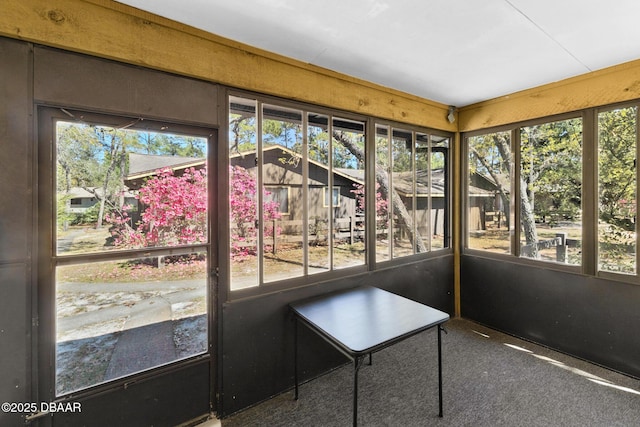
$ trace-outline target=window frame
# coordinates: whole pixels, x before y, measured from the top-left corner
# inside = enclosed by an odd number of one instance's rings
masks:
[[[511,204],[515,209],[515,243],[514,254],[521,259],[529,259],[537,263],[544,263],[544,265],[557,265],[562,268],[566,268],[572,271],[580,271],[585,262],[585,257],[581,255],[581,260],[579,264],[572,264],[529,258],[522,255],[522,247],[521,243],[522,231],[522,213],[519,201],[521,196],[522,189],[520,185],[522,169],[522,154],[521,137],[523,128],[537,126],[565,121],[573,119],[579,119],[582,125],[581,152],[581,172],[582,184],[580,189],[581,197],[581,212],[584,213],[585,193],[585,182],[590,180],[585,165],[585,128],[588,121],[583,113],[568,113],[560,115],[542,118],[532,121],[524,122],[514,129],[515,137],[512,141],[512,148],[514,155],[515,162],[513,174],[514,176],[513,192],[516,197],[511,199]],[[586,225],[584,223],[584,219],[581,215],[581,234],[580,232],[581,247],[584,245]],[[590,172],[594,169],[589,168]]]
[[[619,108],[638,107],[636,138],[636,158],[640,160],[640,99],[637,99],[554,115],[492,127],[461,132],[460,137],[461,144],[460,157],[462,183],[461,202],[461,254],[512,262],[559,271],[582,274],[631,284],[640,285],[640,253],[636,254],[637,263],[636,274],[630,274],[598,270],[598,205],[599,201],[598,184],[598,114]],[[582,265],[569,265],[520,257],[520,207],[515,206],[513,194],[510,199],[514,218],[510,232],[510,254],[497,253],[475,248],[469,248],[468,243],[469,234],[468,223],[469,152],[468,141],[470,137],[505,131],[511,132],[514,169],[512,165],[512,183],[513,193],[519,192],[520,188],[514,188],[514,181],[519,182],[520,166],[520,128],[558,121],[566,120],[572,118],[582,118]],[[636,171],[636,184],[640,190],[640,172]],[[640,233],[636,233],[636,247],[640,247]],[[636,210],[640,205],[640,201],[636,197]]]
[[[323,186],[323,203],[322,207],[329,208],[327,207],[336,208],[340,206],[341,193],[340,193],[341,187],[334,185],[333,188],[331,200],[332,200],[331,205],[329,204],[328,199],[328,186]],[[335,203],[334,200],[334,195],[335,197]]]
[[[452,205],[451,174],[455,149],[455,133],[451,132],[381,119],[373,116],[368,116],[312,104],[278,98],[272,96],[239,89],[228,88],[221,98],[226,106],[224,110],[225,118],[222,122],[221,137],[226,141],[221,141],[219,155],[224,158],[222,167],[228,169],[230,165],[228,146],[230,105],[229,98],[236,97],[259,101],[258,105],[267,104],[287,108],[300,110],[304,116],[311,112],[328,117],[330,122],[336,118],[358,121],[364,123],[365,143],[365,186],[366,210],[375,210],[375,193],[371,193],[375,185],[375,179],[370,172],[375,160],[375,123],[384,123],[404,129],[411,129],[417,132],[440,137],[448,138],[447,177],[445,196],[446,214],[444,221],[446,247],[435,250],[382,262],[375,262],[375,246],[368,242],[375,242],[375,215],[365,211],[365,264],[352,267],[333,269],[329,271],[315,274],[308,274],[272,282],[263,283],[247,288],[231,289],[231,270],[230,248],[221,245],[220,274],[221,283],[228,284],[221,294],[225,300],[232,301],[298,287],[316,284],[329,280],[339,279],[347,274],[356,275],[389,267],[411,263],[433,257],[437,257],[453,253],[452,220]],[[220,180],[221,219],[220,224],[227,240],[230,240],[229,223],[229,175],[224,173]],[[305,138],[307,130],[302,130]]]
[[[371,147],[370,151],[374,151],[373,155],[377,156],[377,143],[378,129],[385,129],[388,134],[386,152],[390,159],[388,173],[394,169],[392,162],[395,133],[408,135],[411,139],[411,147],[408,153],[411,165],[409,172],[412,178],[411,218],[414,226],[414,232],[422,225],[426,225],[428,231],[425,240],[426,251],[422,252],[418,251],[414,242],[412,246],[412,254],[395,255],[393,245],[389,245],[389,258],[374,261],[379,266],[389,266],[400,265],[413,260],[424,258],[425,254],[436,254],[450,249],[452,245],[451,236],[451,158],[453,150],[454,136],[446,132],[388,120],[374,119],[375,134],[371,136]],[[433,199],[438,196],[433,196],[431,185],[426,195],[418,198],[416,187],[418,182],[417,177],[418,136],[428,137],[426,160],[431,172],[431,155],[442,151],[444,164],[443,168],[445,187],[442,197],[445,214],[442,222],[445,233],[443,237],[443,248],[433,246],[433,228]],[[427,219],[426,224],[418,223],[418,199],[427,198],[427,203],[425,207]],[[433,137],[448,139],[446,147],[440,147]],[[370,191],[374,194],[369,198],[374,198],[371,204],[374,218],[377,213],[375,207],[375,187]],[[390,214],[389,221],[393,224],[396,215]],[[390,173],[389,179],[393,187],[393,175]],[[379,165],[378,161],[374,157],[374,164]],[[427,181],[431,184],[431,175]]]
[[[589,117],[584,111],[579,111],[543,117],[499,126],[480,129],[461,133],[462,149],[461,173],[463,185],[462,200],[461,253],[495,259],[507,260],[527,265],[542,266],[549,269],[572,272],[579,272],[585,268],[586,259],[584,253],[590,248],[584,248],[587,231],[585,215],[588,193],[585,189],[586,177],[589,169],[585,163],[588,154],[587,147],[589,139],[589,134],[593,131]],[[522,128],[571,119],[582,118],[582,176],[583,182],[582,191],[582,237],[583,253],[581,265],[572,265],[529,258],[521,256],[520,240],[521,236],[521,208],[518,202],[521,190],[519,183],[521,174],[520,164],[521,160],[520,137]],[[510,206],[511,226],[509,231],[510,239],[510,253],[498,253],[476,248],[469,248],[469,231],[468,226],[469,202],[469,153],[468,138],[500,132],[510,132],[512,157],[511,164],[511,187]]]
[[[463,187],[461,194],[462,202],[462,211],[461,218],[462,224],[461,228],[463,232],[460,240],[463,250],[488,256],[513,256],[517,245],[515,229],[516,229],[515,207],[513,202],[515,182],[515,156],[512,157],[509,167],[510,171],[509,184],[510,188],[509,227],[508,231],[509,235],[509,253],[502,253],[489,251],[478,248],[469,248],[469,189],[470,185],[469,162],[469,146],[468,139],[477,136],[483,136],[496,133],[509,133],[510,139],[510,148],[512,153],[514,153],[514,142],[516,130],[509,126],[501,126],[497,127],[464,133],[461,137],[463,147],[461,155],[463,156],[462,166],[461,170]]]
[[[610,104],[593,109],[594,147],[593,160],[594,176],[594,193],[595,219],[593,228],[594,240],[594,256],[593,275],[610,280],[636,284],[640,285],[640,242],[640,225],[636,220],[636,236],[635,240],[636,248],[636,270],[634,274],[602,270],[599,269],[599,235],[598,231],[599,211],[599,170],[598,166],[599,160],[599,137],[598,118],[600,113],[621,109],[635,107],[636,111],[636,171],[635,175],[636,183],[636,197],[635,208],[637,213],[640,206],[640,174],[638,161],[640,160],[640,100]]]
[[[217,203],[216,192],[217,163],[213,152],[219,144],[217,127],[114,113],[43,105],[38,105],[38,188],[37,197],[38,215],[37,258],[38,296],[39,300],[52,302],[39,308],[39,315],[45,325],[40,332],[39,360],[55,361],[46,365],[51,369],[43,369],[42,383],[56,398],[63,399],[73,396],[88,396],[156,375],[161,372],[173,372],[181,370],[199,360],[216,358],[211,350],[217,339],[215,305],[216,300],[214,279],[211,273],[218,259],[218,253],[214,244],[218,235],[217,224],[218,212],[212,207]],[[199,137],[207,140],[207,241],[184,245],[147,247],[134,249],[119,249],[71,254],[58,253],[56,207],[57,198],[56,183],[57,156],[55,152],[57,145],[57,123],[74,121],[119,129],[125,120],[130,122],[129,129]],[[59,394],[56,390],[57,331],[56,326],[57,315],[55,305],[57,299],[56,268],[85,264],[157,257],[193,254],[204,251],[207,259],[204,276],[207,333],[204,351],[180,357],[78,389],[64,391]]]
[[[279,192],[286,192],[286,210],[282,211],[280,206],[279,213],[282,215],[289,215],[291,210],[290,208],[291,192],[291,186],[285,185],[265,185],[264,188],[268,191],[272,192],[275,188]],[[279,204],[282,205],[282,202],[278,199]],[[274,201],[271,197],[269,201]]]

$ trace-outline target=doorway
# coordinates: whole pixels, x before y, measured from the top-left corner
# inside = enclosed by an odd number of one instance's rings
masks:
[[[212,158],[217,149],[216,129],[123,116],[45,107],[39,109],[38,182],[39,226],[38,305],[39,309],[38,382],[40,401],[72,403],[66,407],[98,407],[95,411],[38,413],[52,425],[86,425],[82,412],[92,412],[91,425],[111,425],[115,422],[172,425],[215,412],[216,332],[215,311],[217,255],[211,242],[216,242],[215,176],[217,167]],[[94,419],[104,412],[103,420]]]

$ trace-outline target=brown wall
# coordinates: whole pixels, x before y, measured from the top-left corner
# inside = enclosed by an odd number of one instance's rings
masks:
[[[27,402],[31,401],[32,361],[31,355],[32,321],[32,271],[33,249],[31,228],[34,220],[32,147],[28,142],[32,139],[31,64],[30,48],[27,44],[0,38],[0,100],[0,154],[0,267],[0,370],[0,402]],[[18,425],[19,416],[2,411],[0,415],[0,425]]]

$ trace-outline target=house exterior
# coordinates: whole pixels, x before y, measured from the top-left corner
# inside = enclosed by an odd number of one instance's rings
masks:
[[[102,194],[102,189],[94,187],[73,187],[68,191],[60,194],[67,198],[66,205],[66,212],[73,214],[83,214],[100,202]],[[132,206],[134,211],[137,209],[138,201],[135,196],[135,194],[127,190],[124,196],[124,204]]]
[[[486,230],[488,222],[494,222],[498,227],[506,225],[509,220],[509,216],[508,207],[504,207],[498,186],[490,179],[485,176],[474,172],[470,175],[467,198],[468,200],[468,211],[467,226],[470,231],[482,230]],[[508,182],[509,178],[503,176],[497,178],[507,183],[501,188],[510,188]]]
[[[357,221],[360,215],[354,190],[364,184],[364,171],[360,169],[334,168],[330,189],[328,167],[317,161],[309,160],[308,182],[306,188],[308,195],[308,217],[311,224],[329,220],[328,207],[332,208],[332,216],[338,225],[337,229],[349,230],[351,220]],[[280,217],[280,225],[283,234],[301,234],[303,227],[303,185],[302,156],[294,151],[279,145],[274,145],[263,148],[263,185],[268,192],[263,197],[268,201],[278,202]],[[445,210],[445,170],[441,168],[433,170],[430,178],[426,171],[421,171],[416,178],[417,185],[415,190],[412,185],[413,176],[409,173],[398,172],[392,173],[392,182],[395,190],[408,209],[412,209],[415,197],[416,223],[427,225],[431,217],[431,232],[435,235],[443,235],[446,221]],[[171,156],[148,155],[137,153],[129,153],[129,172],[125,179],[125,183],[129,189],[139,189],[146,179],[156,174],[159,169],[170,168],[178,175],[187,168],[203,168],[206,164],[205,159]],[[239,153],[230,156],[230,165],[242,167],[255,176],[257,172],[255,152]],[[480,196],[484,205],[487,198],[492,198],[494,193],[485,190]],[[421,235],[428,235],[429,229],[419,229]]]

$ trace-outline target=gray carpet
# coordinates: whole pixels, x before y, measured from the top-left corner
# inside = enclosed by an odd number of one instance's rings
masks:
[[[626,426],[640,426],[640,380],[628,377],[528,342],[523,341],[462,319],[454,319],[446,324],[447,334],[443,334],[444,418],[438,418],[438,399],[436,330],[428,331],[374,354],[373,366],[363,365],[359,375],[359,426]],[[351,426],[352,368],[350,364],[300,386],[299,401],[293,400],[293,392],[288,392],[222,420],[222,427],[275,426]]]

